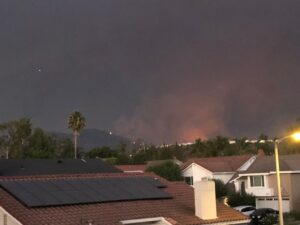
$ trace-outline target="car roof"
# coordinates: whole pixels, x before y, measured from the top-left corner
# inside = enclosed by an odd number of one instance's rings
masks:
[[[234,207],[234,209],[239,210],[247,207],[251,207],[256,208],[254,206],[248,205],[242,205],[244,206],[240,206]]]

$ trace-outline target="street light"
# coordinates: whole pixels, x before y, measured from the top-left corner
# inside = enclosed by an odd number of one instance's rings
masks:
[[[283,216],[282,201],[281,184],[280,175],[279,171],[280,171],[279,161],[278,150],[278,145],[284,140],[289,138],[293,138],[296,141],[300,141],[300,132],[297,132],[279,139],[274,139],[274,150],[275,154],[276,170],[277,183],[278,195],[278,200],[279,218],[279,223],[280,225],[284,225],[283,220]]]

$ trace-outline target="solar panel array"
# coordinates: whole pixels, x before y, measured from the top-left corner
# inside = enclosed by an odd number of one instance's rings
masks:
[[[26,181],[27,180],[11,181],[0,181],[1,186],[28,207],[37,207],[54,206],[76,204],[98,203],[105,202],[154,199],[165,199],[173,197],[160,188],[166,187],[161,182],[151,177],[110,177],[108,178],[70,179],[36,180]]]

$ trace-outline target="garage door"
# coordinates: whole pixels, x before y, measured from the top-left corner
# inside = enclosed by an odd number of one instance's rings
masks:
[[[256,208],[271,208],[277,210],[278,210],[278,201],[277,197],[260,197],[256,198]],[[283,198],[282,204],[283,208],[283,212],[290,212],[290,202],[289,198]]]

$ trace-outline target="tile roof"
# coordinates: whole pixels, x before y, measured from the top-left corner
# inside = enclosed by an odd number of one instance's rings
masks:
[[[236,170],[240,168],[244,163],[250,159],[253,155],[239,155],[237,156],[221,156],[217,157],[199,158],[192,158],[185,162],[181,167],[182,171],[183,170],[193,163],[195,163],[203,167],[212,172],[236,172]]]
[[[121,171],[113,166],[105,162],[100,159],[91,159],[87,160],[77,159],[0,159],[0,176],[15,176],[38,175],[61,174],[67,174],[90,173],[120,173]]]
[[[265,172],[267,173],[272,171],[276,171],[275,161],[275,157],[274,155],[272,156],[264,156],[258,157],[250,167],[243,173],[261,173]],[[297,155],[281,155],[279,156],[280,168],[281,171],[291,171],[300,170],[300,154],[295,154]]]
[[[146,171],[147,165],[145,164],[140,164],[136,165],[115,165],[115,167],[124,172],[133,172],[140,171],[144,172]]]
[[[101,225],[99,224],[111,225],[120,224],[119,222],[123,220],[136,219],[155,217],[163,217],[182,225],[197,225],[217,222],[234,221],[240,221],[247,220],[247,217],[221,203],[217,202],[217,209],[218,219],[203,221],[194,215],[194,197],[193,188],[182,182],[170,182],[153,174],[146,173],[142,174],[90,174],[45,176],[1,177],[0,180],[31,180],[72,179],[98,177],[98,178],[105,177],[146,176],[156,177],[167,186],[164,190],[173,196],[173,199],[153,200],[123,201],[119,202],[101,203],[48,207],[28,208],[3,189],[0,187],[0,205],[24,225],[73,225],[86,224],[89,222],[94,225]]]

